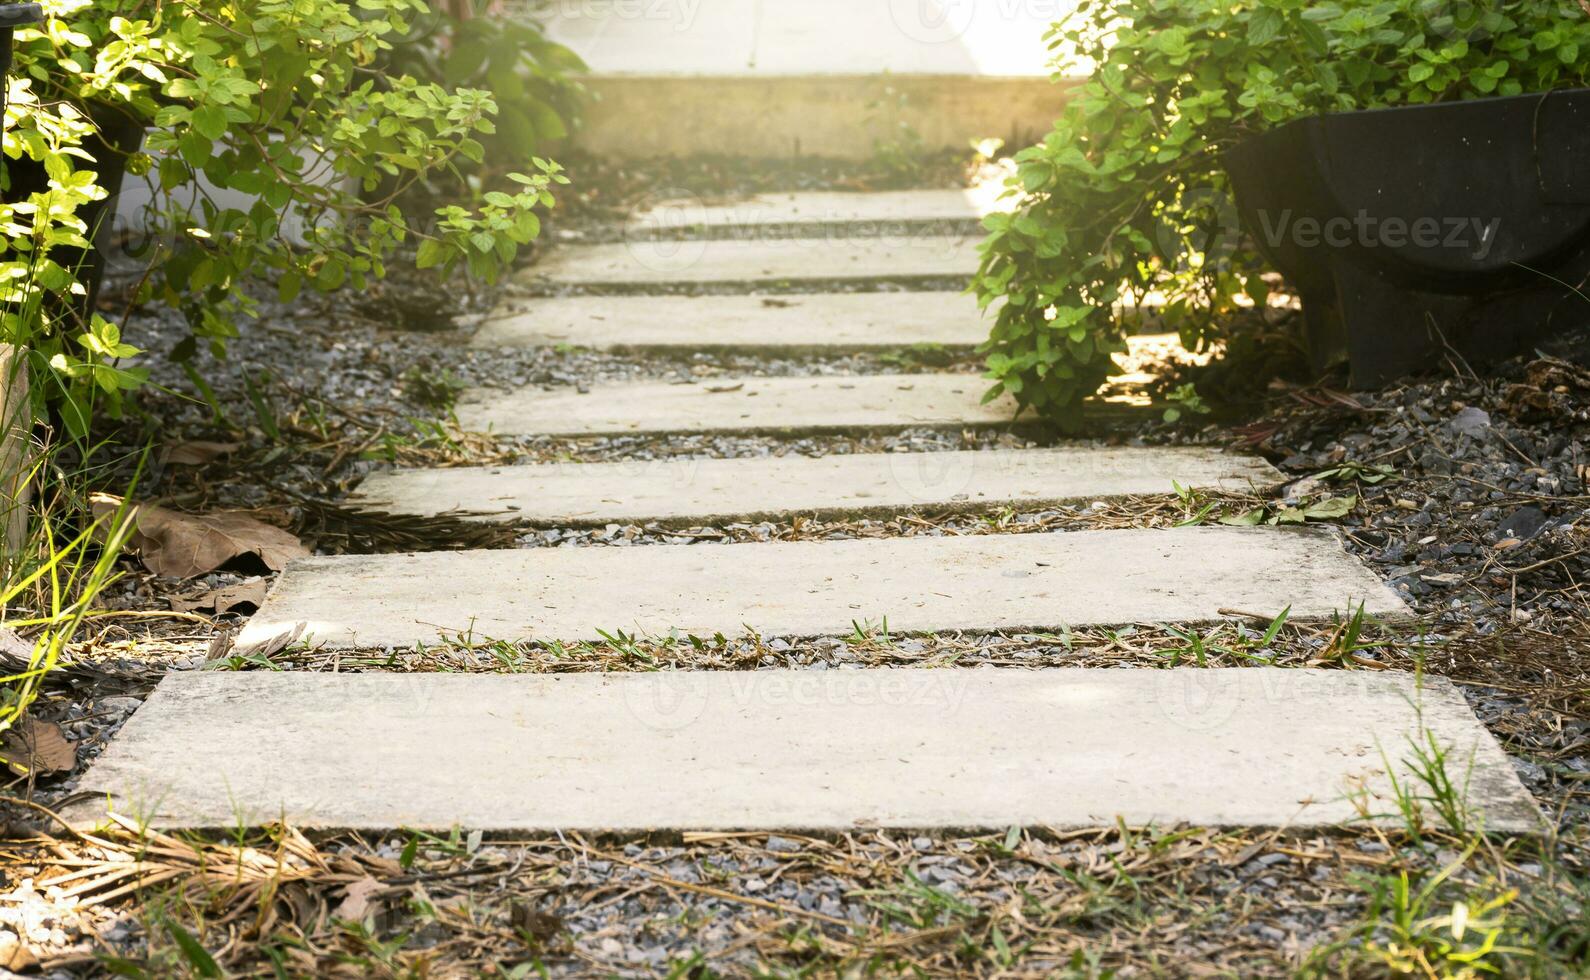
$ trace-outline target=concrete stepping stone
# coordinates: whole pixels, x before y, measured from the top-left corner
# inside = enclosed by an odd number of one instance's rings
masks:
[[[338,648],[410,647],[468,633],[477,641],[597,640],[602,630],[650,634],[738,635],[749,628],[769,636],[846,635],[859,622],[883,623],[896,633],[960,630],[1044,629],[1070,625],[1211,621],[1231,610],[1272,616],[1290,605],[1294,618],[1324,617],[1363,602],[1370,615],[1406,616],[1403,600],[1340,547],[1331,533],[1316,528],[1200,528],[676,546],[557,548],[308,558],[291,563],[237,641],[245,646],[298,630],[317,644]]]
[[[567,345],[601,350],[676,352],[769,351],[784,355],[832,350],[893,350],[924,344],[971,349],[987,339],[990,327],[971,296],[952,292],[867,292],[754,296],[581,296],[526,299],[524,311],[485,321],[470,342],[474,348],[529,347]]]
[[[486,520],[553,526],[651,522],[708,524],[783,519],[794,513],[851,516],[898,512],[911,509],[980,509],[1004,506],[1041,509],[1063,503],[1132,495],[1171,493],[1175,484],[1206,489],[1241,490],[1278,485],[1284,477],[1262,459],[1230,455],[1203,448],[1087,448],[927,453],[897,453],[733,459],[670,458],[661,460],[413,470],[377,473],[367,477],[351,501],[370,510],[426,517],[452,512],[474,513]]]
[[[803,192],[754,195],[720,202],[694,197],[678,197],[657,202],[636,214],[626,226],[632,234],[693,230],[721,230],[810,225],[823,227],[862,225],[891,227],[909,223],[940,223],[951,226],[977,222],[992,211],[1012,208],[1015,198],[1002,199],[1003,185],[995,182],[971,188],[865,192]]]
[[[1540,832],[1542,817],[1499,746],[1446,679],[1367,671],[1185,668],[1173,670],[1075,669],[965,669],[514,675],[180,672],[168,674],[80,781],[96,796],[67,812],[81,826],[102,819],[108,798],[116,811],[162,829],[224,829],[285,819],[301,829],[448,831],[455,826],[492,832],[758,830],[844,832],[874,828],[1001,830],[1011,826],[1063,828],[1184,823],[1200,826],[1327,826],[1359,821],[1360,804],[1382,824],[1397,824],[1387,768],[1406,770],[1411,740],[1429,733],[1450,750],[1453,780],[1469,782],[1467,804],[1489,831]]]
[[[894,236],[872,237],[773,238],[698,240],[636,239],[620,243],[564,246],[552,250],[526,273],[529,279],[568,285],[620,287],[722,283],[767,284],[936,278],[969,278],[977,270],[979,235]]]
[[[924,426],[996,426],[1016,420],[1016,402],[1007,396],[983,405],[981,399],[992,383],[967,373],[722,379],[693,384],[643,382],[596,386],[584,395],[574,388],[516,390],[476,389],[464,393],[455,411],[464,429],[505,435],[576,436],[659,434],[676,432],[795,433],[884,429]]]

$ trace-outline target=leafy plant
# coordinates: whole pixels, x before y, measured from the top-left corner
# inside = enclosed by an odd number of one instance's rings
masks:
[[[509,169],[532,153],[544,153],[578,126],[582,88],[573,76],[588,69],[575,52],[547,38],[540,24],[516,11],[499,9],[489,0],[435,0],[429,15],[412,24],[407,36],[397,40],[382,61],[384,71],[492,92],[497,106],[496,132],[478,137],[486,150],[482,162],[460,161],[456,171],[427,178],[424,189],[434,194],[454,193],[466,183],[498,184]]]
[[[510,189],[493,189],[470,202],[413,215],[398,204],[416,182],[485,161],[483,140],[496,132],[497,101],[488,91],[447,86],[386,69],[383,61],[428,9],[421,0],[360,0],[355,4],[314,0],[175,0],[157,5],[140,0],[44,0],[46,23],[17,33],[15,108],[7,110],[6,156],[45,168],[48,188],[6,207],[0,271],[7,286],[6,339],[35,349],[35,369],[53,372],[56,384],[37,387],[68,406],[66,424],[82,430],[90,382],[113,397],[141,379],[112,365],[135,351],[97,323],[74,323],[71,298],[84,290],[59,257],[88,245],[84,206],[104,196],[82,147],[92,130],[148,128],[147,153],[111,141],[100,153],[123,153],[128,174],[149,180],[154,197],[146,216],[156,231],[144,257],[151,265],[136,300],[157,299],[183,312],[192,332],[172,354],[189,368],[203,349],[220,357],[240,318],[256,313],[256,301],[240,286],[252,277],[273,276],[284,301],[311,289],[361,288],[386,274],[388,262],[404,243],[418,242],[418,265],[495,278],[539,232],[537,209],[552,206],[551,187],[566,181],[556,164],[539,158],[523,161],[528,173],[509,173]]]
[[[118,328],[96,314],[87,319],[65,315],[73,297],[84,292],[75,274],[91,233],[82,212],[106,196],[92,171],[83,167],[81,145],[94,134],[94,125],[72,106],[43,101],[28,78],[9,82],[0,148],[6,161],[6,182],[0,189],[12,189],[14,167],[34,167],[47,181],[47,190],[26,195],[7,193],[0,197],[0,342],[29,351],[34,400],[64,405],[63,420],[73,436],[85,437],[88,417],[97,403],[114,415],[120,411],[121,392],[144,381],[141,370],[120,368],[117,361],[140,352],[122,341]]]
[[[1379,880],[1374,884],[1371,919],[1377,927],[1365,943],[1359,958],[1395,976],[1434,976],[1460,978],[1502,973],[1511,957],[1526,951],[1506,943],[1509,906],[1518,898],[1516,889],[1492,888],[1465,894],[1441,905],[1438,896],[1454,868],[1450,867],[1435,875],[1416,881],[1405,871]]]
[[[1201,526],[1219,506],[1219,500],[1210,500],[1204,492],[1196,488],[1183,485],[1173,479],[1172,488],[1184,510],[1184,518],[1174,526],[1179,527]]]
[[[1261,261],[1240,240],[1220,153],[1249,134],[1318,113],[1523,93],[1590,84],[1590,12],[1570,0],[1496,0],[1455,4],[1437,0],[1236,0],[1086,0],[1048,35],[1060,53],[1057,68],[1094,66],[1043,143],[1017,153],[1010,189],[1022,199],[1014,212],[988,215],[981,267],[973,287],[984,307],[999,306],[985,352],[993,399],[1004,392],[1059,424],[1075,423],[1082,403],[1112,372],[1112,355],[1125,349],[1113,310],[1119,302],[1141,302],[1151,290],[1166,297],[1162,315],[1191,349],[1203,346],[1243,299],[1262,306],[1268,297]]]
[[[1164,410],[1163,417],[1167,423],[1174,423],[1179,421],[1187,414],[1201,415],[1210,413],[1211,409],[1203,400],[1197,391],[1195,385],[1189,383],[1178,386],[1167,394],[1167,399],[1171,404]]]
[[[101,592],[120,577],[115,564],[133,527],[130,512],[120,510],[96,520],[66,541],[57,537],[53,515],[47,512],[36,522],[23,556],[7,555],[9,565],[0,593],[0,629],[34,633],[32,648],[23,669],[0,675],[0,732],[16,724],[39,695],[45,678],[58,664],[61,657],[87,620],[93,617],[93,606]]]
[[[1357,481],[1369,485],[1376,485],[1396,477],[1396,469],[1388,464],[1369,464],[1353,461],[1349,461],[1316,474],[1317,478],[1324,481],[1343,482]]]
[[[1324,495],[1319,497],[1301,501],[1295,504],[1282,504],[1256,508],[1239,513],[1223,515],[1218,522],[1230,526],[1255,526],[1262,525],[1303,524],[1309,521],[1321,521],[1338,519],[1352,512],[1359,502],[1356,495],[1338,496]]]

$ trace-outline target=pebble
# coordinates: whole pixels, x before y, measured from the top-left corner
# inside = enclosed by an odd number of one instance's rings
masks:
[[[130,714],[137,710],[143,703],[140,699],[127,696],[113,696],[98,699],[96,703],[98,710],[113,712],[121,714]]]

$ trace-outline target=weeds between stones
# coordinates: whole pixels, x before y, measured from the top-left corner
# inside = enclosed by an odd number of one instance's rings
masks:
[[[26,904],[37,914],[93,922],[100,931],[97,950],[41,966],[111,969],[129,976],[213,975],[197,947],[232,975],[349,976],[569,975],[635,969],[692,976],[813,974],[857,969],[924,974],[1094,976],[1135,963],[1170,970],[1196,960],[1228,973],[1334,975],[1407,963],[1488,966],[1516,974],[1553,975],[1583,965],[1586,933],[1558,915],[1585,892],[1581,869],[1541,864],[1535,844],[1430,834],[1419,844],[1399,831],[1303,833],[1129,827],[1062,833],[1020,828],[972,837],[865,832],[828,837],[724,833],[692,834],[673,840],[593,839],[571,834],[550,840],[498,841],[463,834],[305,835],[280,826],[217,841],[148,833],[124,818],[100,834],[0,846],[6,869],[28,880]],[[630,951],[605,943],[609,924],[640,916],[647,924]]]

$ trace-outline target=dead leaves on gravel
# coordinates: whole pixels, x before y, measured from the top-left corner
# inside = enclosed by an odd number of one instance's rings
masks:
[[[167,445],[161,452],[160,462],[165,465],[202,466],[219,458],[230,455],[243,447],[244,443],[194,440]]]
[[[77,744],[65,736],[58,724],[25,716],[13,726],[0,733],[0,762],[20,776],[33,775],[47,775],[71,771],[77,766]]]
[[[157,575],[182,579],[191,578],[226,568],[280,572],[291,559],[309,556],[310,552],[295,535],[243,512],[228,511],[199,515],[182,513],[152,504],[136,505],[135,528],[129,540],[129,547],[137,552],[146,568]],[[91,500],[96,517],[115,512],[124,505],[120,498],[98,493]]]
[[[231,612],[250,614],[257,611],[263,603],[269,588],[269,583],[264,577],[254,577],[239,583],[201,592],[195,595],[171,597],[169,601],[173,610],[179,612],[200,612],[219,616]]]
[[[1556,358],[1545,357],[1535,360],[1525,368],[1525,381],[1508,386],[1503,395],[1503,411],[1517,421],[1524,422],[1585,420],[1585,404],[1590,401],[1590,370]]]
[[[49,845],[55,856],[37,886],[51,890],[56,901],[87,908],[165,889],[208,914],[207,926],[228,938],[217,957],[224,962],[237,945],[287,926],[310,933],[328,925],[336,895],[360,894],[357,911],[369,913],[373,893],[366,882],[403,875],[398,862],[372,854],[327,854],[296,830],[276,827],[257,845],[188,841],[145,828],[129,818],[109,813],[105,828],[80,835],[70,846],[63,842]]]
[[[1350,836],[1115,828],[1059,833],[1010,832],[964,839],[936,837],[924,848],[904,834],[864,831],[832,837],[730,833],[686,834],[680,846],[601,847],[570,832],[555,840],[515,841],[474,852],[437,838],[425,852],[394,861],[354,834],[317,841],[278,825],[244,843],[193,841],[141,829],[119,816],[106,829],[71,840],[43,839],[27,873],[55,907],[104,917],[138,907],[152,948],[194,945],[218,973],[295,976],[484,976],[539,959],[574,975],[609,976],[635,972],[627,953],[642,945],[621,902],[646,908],[648,943],[688,946],[693,922],[730,921],[733,932],[697,946],[732,976],[753,962],[822,975],[907,972],[927,976],[987,974],[991,962],[968,951],[998,947],[1021,952],[1004,975],[1020,974],[1023,963],[1064,964],[1081,948],[1101,950],[1109,964],[1146,958],[1174,961],[1196,946],[1229,975],[1278,972],[1285,957],[1250,934],[1253,927],[1312,908],[1299,932],[1334,932],[1354,911],[1337,900],[1349,871],[1395,864],[1393,856],[1361,852]],[[1177,937],[1153,924],[1191,911],[1208,915],[1222,942]],[[847,909],[837,918],[766,890],[774,881],[831,895]],[[45,970],[94,960],[65,950],[36,949]],[[100,955],[137,955],[159,964],[161,950],[99,945]],[[933,884],[927,869],[946,869],[958,884],[953,892]]]
[[[478,969],[459,969],[459,963],[511,962],[546,950],[565,929],[562,920],[533,903],[515,908],[510,921],[499,924],[479,917],[467,900],[477,884],[497,882],[517,869],[503,859],[395,859],[381,855],[354,834],[319,844],[292,827],[273,823],[244,841],[197,839],[158,832],[112,812],[98,829],[57,838],[40,835],[27,844],[37,852],[25,874],[54,907],[86,924],[88,917],[137,910],[153,946],[176,944],[189,964],[201,963],[220,971],[261,964],[263,948],[272,947],[282,958],[276,966],[292,976],[355,977],[372,976],[369,937],[403,926],[398,918],[418,907],[427,908],[447,938],[427,948],[405,950],[397,957],[406,968],[393,975],[441,977],[480,976]],[[26,950],[47,969],[98,962],[97,957],[121,952],[102,943],[85,954],[63,950]]]

